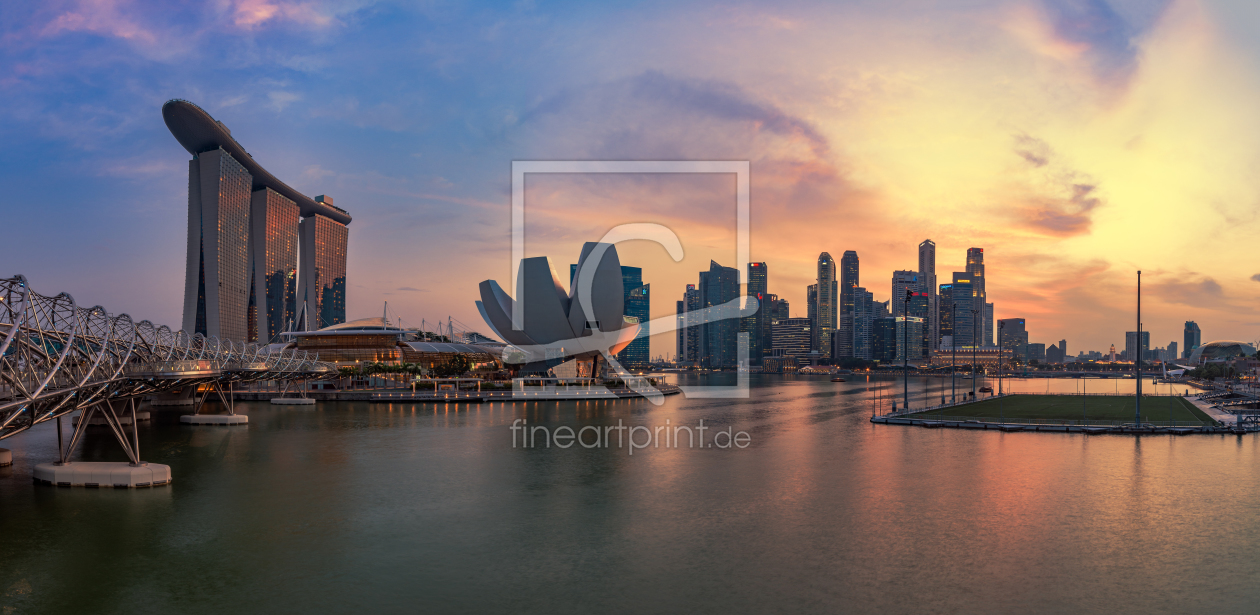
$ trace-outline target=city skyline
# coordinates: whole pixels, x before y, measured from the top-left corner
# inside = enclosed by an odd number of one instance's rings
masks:
[[[1202,259],[1201,243],[1242,244],[1253,234],[1250,169],[1260,149],[1243,139],[1260,86],[1259,51],[1239,27],[1255,8],[1236,2],[1059,5],[1000,2],[926,8],[926,19],[906,24],[900,6],[791,6],[725,9],[714,20],[704,5],[671,6],[654,26],[627,9],[591,8],[577,17],[529,7],[478,14],[459,8],[441,18],[398,6],[228,2],[213,16],[146,11],[141,4],[72,2],[7,9],[4,31],[6,137],[25,146],[0,172],[10,190],[5,213],[13,225],[35,229],[50,221],[65,231],[65,252],[37,260],[36,234],[14,239],[12,269],[72,291],[78,299],[176,326],[182,319],[182,250],[186,232],[186,155],[172,142],[155,110],[168,98],[193,98],[234,129],[268,167],[305,194],[334,193],[356,211],[356,236],[348,255],[347,319],[376,314],[384,300],[408,321],[454,318],[474,324],[474,288],[445,297],[438,290],[508,273],[506,163],[515,159],[739,158],[752,161],[752,259],[773,267],[769,290],[803,310],[817,254],[856,250],[870,276],[916,269],[915,243],[928,236],[936,242],[938,283],[957,270],[966,248],[984,245],[996,319],[1025,317],[1041,342],[1068,339],[1076,350],[1121,347],[1132,309],[1132,270],[1146,271],[1144,321],[1155,340],[1172,339],[1187,319],[1201,323],[1204,340],[1256,338],[1248,307],[1260,298],[1259,273],[1241,259]],[[688,256],[677,264],[647,246],[625,246],[625,262],[644,268],[644,284],[680,289],[712,260],[735,267],[728,180],[548,178],[531,184],[530,254],[569,253],[607,228],[582,210],[626,211],[627,220],[651,217],[677,230]],[[582,52],[633,32],[651,39],[653,51],[616,57]],[[599,37],[580,37],[563,51],[538,44],[580,20]],[[384,43],[410,58],[406,66],[370,61]],[[441,56],[425,50],[425,40],[456,41],[471,35],[485,45],[448,45]],[[659,23],[690,23],[703,16],[709,25],[699,37]],[[83,261],[134,272],[124,279],[105,279]],[[706,43],[733,35],[758,43],[736,50]],[[400,84],[390,89],[363,87],[362,67],[371,65],[375,80]],[[554,67],[547,74],[501,59],[507,55]],[[674,346],[667,334],[652,340],[652,357]],[[673,299],[652,305],[653,318],[668,317]],[[499,23],[532,25],[496,35]],[[883,301],[882,283],[863,285]]]

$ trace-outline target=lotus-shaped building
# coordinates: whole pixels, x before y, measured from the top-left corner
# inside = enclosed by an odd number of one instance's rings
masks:
[[[567,293],[546,256],[522,259],[519,265],[515,300],[494,280],[482,281],[479,286],[481,299],[475,303],[483,319],[499,338],[521,351],[504,353],[506,363],[524,363],[522,373],[544,373],[550,367],[576,359],[579,375],[597,375],[599,355],[609,358],[631,342],[641,330],[635,319],[627,319],[624,314],[624,291],[618,254],[613,244],[589,242],[583,246],[570,289]]]

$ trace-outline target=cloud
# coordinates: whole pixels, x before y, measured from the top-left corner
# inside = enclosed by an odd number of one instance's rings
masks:
[[[1250,278],[1250,280],[1258,282],[1260,282],[1260,273],[1259,273],[1252,275]]]
[[[296,101],[301,100],[301,94],[285,91],[273,91],[268,93],[268,98],[270,102],[270,106],[277,111],[283,111],[285,107]]]
[[[396,289],[400,291],[419,292],[428,292],[428,289],[420,289],[408,286],[400,287]]]
[[[282,0],[237,0],[231,4],[232,25],[245,29],[255,29],[270,22],[288,22],[304,26],[325,27],[335,23],[334,18],[313,2],[297,2]]]
[[[1179,275],[1178,279],[1153,283],[1148,285],[1149,292],[1154,296],[1166,302],[1194,306],[1219,306],[1226,298],[1223,289],[1219,283],[1209,276],[1191,273],[1187,275]]]
[[[1035,167],[1042,167],[1048,164],[1051,154],[1048,144],[1041,140],[1024,134],[1015,136],[1016,144],[1015,153]]]

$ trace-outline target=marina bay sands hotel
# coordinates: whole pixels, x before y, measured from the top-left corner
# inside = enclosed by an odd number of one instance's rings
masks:
[[[162,106],[163,120],[179,143],[194,157],[189,162],[187,262],[182,329],[234,341],[272,342],[284,330],[313,330],[346,321],[346,266],[349,214],[324,194],[313,199],[298,192],[270,174],[232,137],[229,129],[198,106],[185,100],[170,100]]]

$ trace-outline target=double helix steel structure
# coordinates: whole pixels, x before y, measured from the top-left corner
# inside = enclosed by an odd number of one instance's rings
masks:
[[[238,382],[320,380],[336,376],[336,367],[307,352],[250,343],[237,343],[157,326],[148,321],[134,322],[127,314],[111,315],[103,307],[80,308],[68,293],[47,297],[31,290],[24,276],[0,279],[0,439],[7,438],[43,422],[52,421],[68,413],[84,410],[84,419],[99,410],[115,428],[122,426],[113,404],[128,401],[134,414],[135,398],[193,387],[220,389]]]

